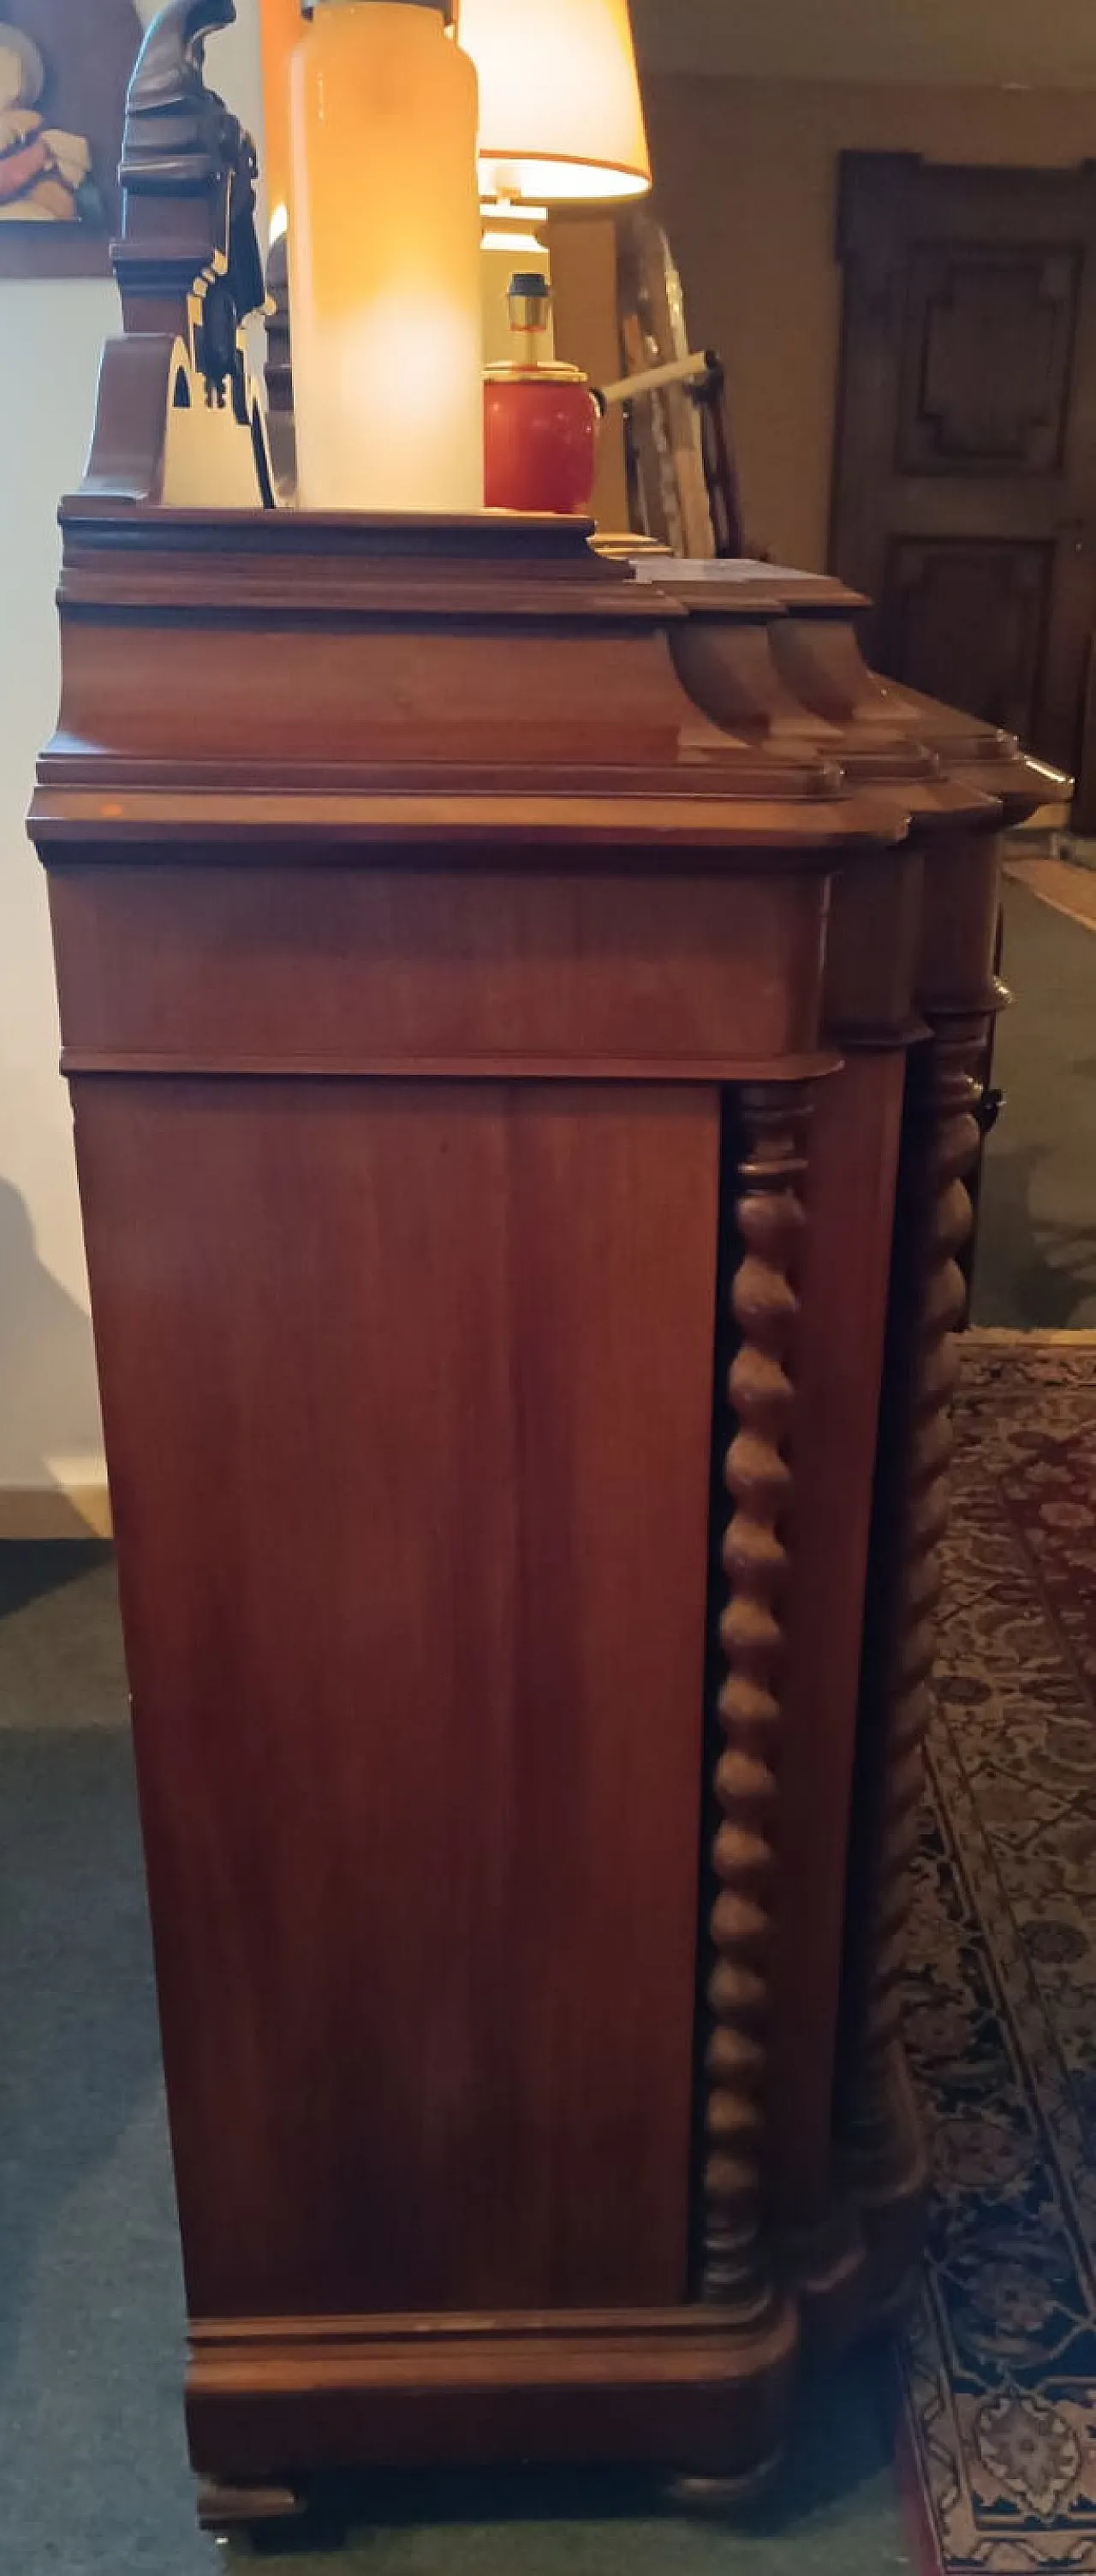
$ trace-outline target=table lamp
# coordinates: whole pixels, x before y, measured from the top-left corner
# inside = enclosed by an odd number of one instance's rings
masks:
[[[474,66],[448,33],[441,10],[410,0],[315,0],[310,24],[299,27],[289,63],[289,264],[299,505],[370,513],[471,512],[483,508],[483,360],[476,167],[477,95]],[[290,14],[287,1],[269,16],[271,54]]]
[[[645,193],[650,185],[650,160],[627,0],[457,0],[458,41],[475,62],[480,86],[480,189],[484,215],[484,333],[487,364],[505,362],[509,346],[508,293],[513,272],[539,270],[551,286],[550,254],[535,230],[552,206],[615,202]],[[554,354],[549,323],[547,353]]]
[[[533,228],[553,206],[607,205],[644,194],[651,185],[650,158],[627,0],[458,0],[458,39],[475,64],[480,86],[479,173],[484,215],[484,343],[487,366],[487,499],[498,505],[555,508],[560,490],[576,490],[576,466],[586,457],[583,497],[568,506],[588,507],[596,464],[588,392],[576,371],[557,368],[551,316],[551,268],[547,249]],[[540,316],[534,358],[527,328],[531,292]]]

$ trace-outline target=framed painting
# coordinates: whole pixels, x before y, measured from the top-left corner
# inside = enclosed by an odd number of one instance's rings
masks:
[[[0,276],[68,276],[109,274],[109,246],[119,224],[118,169],[127,85],[145,28],[158,11],[160,0],[63,0],[0,0]]]

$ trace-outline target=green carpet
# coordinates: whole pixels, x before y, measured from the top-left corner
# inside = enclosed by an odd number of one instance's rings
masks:
[[[180,2408],[183,2309],[112,1565],[103,1549],[0,1545],[0,1906],[3,1970],[0,2034],[0,2565],[4,2576],[210,2576],[224,2556],[196,2530]],[[662,2513],[650,2492],[619,2480],[476,2479],[352,2494],[350,2538],[336,2556],[309,2547],[264,2558],[302,2576],[580,2576],[894,2576],[911,2566],[891,2470],[884,2369],[870,2357],[829,2378],[808,2397],[794,2460],[769,2504],[735,2532]]]
[[[1002,1119],[989,1140],[982,1191],[972,1315],[978,1325],[1022,1329],[1075,1329],[1096,1327],[1096,933],[1042,903],[1023,886],[1006,887],[1003,973],[1015,996],[1000,1025],[994,1077],[1007,1095]]]

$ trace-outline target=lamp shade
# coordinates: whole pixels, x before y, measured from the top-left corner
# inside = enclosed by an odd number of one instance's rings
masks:
[[[289,258],[299,498],[304,507],[397,512],[467,512],[483,507],[482,321],[476,162],[476,77],[468,57],[447,37],[441,13],[399,0],[322,0],[291,66],[291,209]]]
[[[458,41],[476,64],[480,87],[480,185],[482,196],[544,204],[610,201],[644,194],[651,182],[650,160],[627,0],[459,0]]]

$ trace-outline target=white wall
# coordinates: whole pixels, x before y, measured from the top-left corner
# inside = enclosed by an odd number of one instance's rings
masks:
[[[56,582],[58,497],[80,480],[90,427],[99,354],[103,340],[118,323],[114,287],[98,281],[0,281],[0,863],[0,1531],[21,1527],[16,1493],[93,1488],[102,1478],[101,1439],[67,1096],[57,1070],[58,1039],[44,878],[23,830],[36,757],[54,727],[57,701]],[[254,132],[259,133],[258,0],[237,0],[240,25],[209,42],[207,76]],[[154,13],[154,0],[137,0],[143,17]]]

